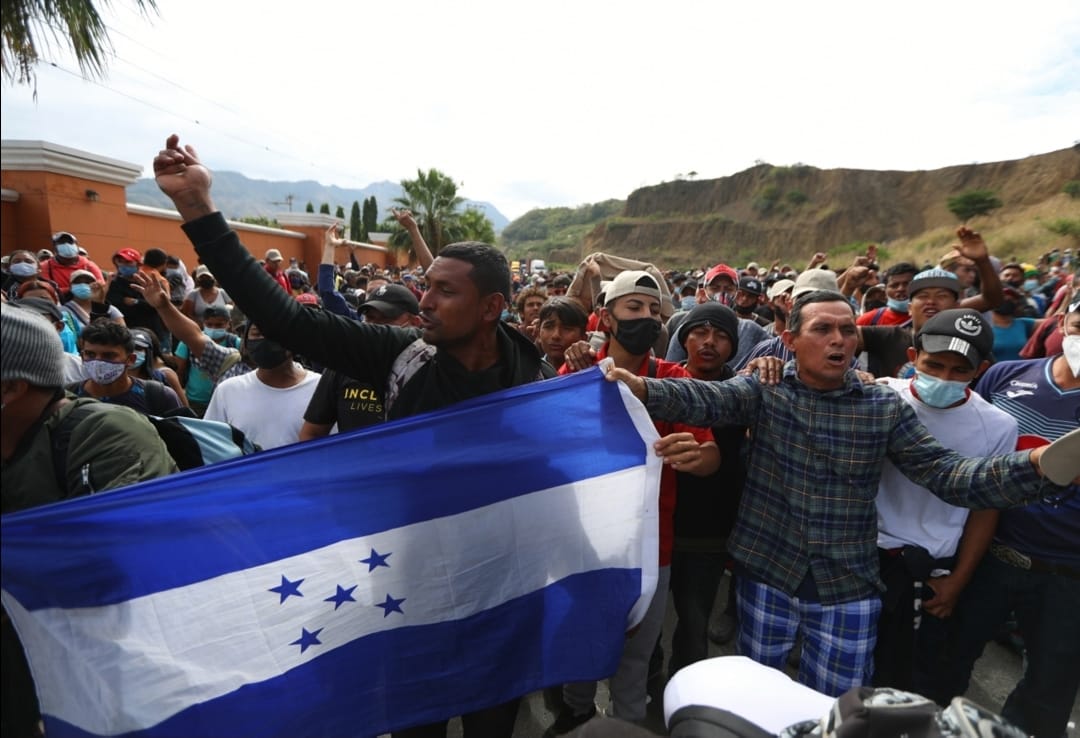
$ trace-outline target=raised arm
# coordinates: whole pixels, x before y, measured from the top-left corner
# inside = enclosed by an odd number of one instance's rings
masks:
[[[180,341],[184,342],[188,347],[192,356],[197,358],[201,357],[210,338],[203,333],[198,324],[186,316],[170,301],[169,296],[158,281],[141,272],[137,272],[133,277],[133,288],[141,293],[148,304],[154,307],[167,329]]]
[[[435,260],[410,210],[406,209],[400,210],[392,209],[391,212],[400,225],[404,228],[410,239],[419,264],[425,271]]]
[[[981,289],[980,294],[961,300],[959,306],[982,312],[994,309],[1004,301],[1004,295],[1000,277],[989,257],[988,249],[980,234],[965,227],[961,227],[957,231],[959,242],[956,249],[961,255],[973,261],[978,271]]]

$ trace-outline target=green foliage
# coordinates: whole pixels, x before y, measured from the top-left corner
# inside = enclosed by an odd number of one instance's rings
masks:
[[[489,244],[495,244],[494,225],[486,215],[480,209],[469,207],[461,215],[459,221],[460,232],[456,234],[458,239],[478,241]]]
[[[111,51],[108,30],[92,0],[4,0],[2,7],[2,75],[8,82],[22,84],[36,83],[34,68],[39,59],[39,49],[42,45],[36,35],[48,31],[52,38],[43,42],[47,49],[52,43],[69,48],[74,53],[81,72],[85,77],[100,78],[105,75],[106,60]],[[156,0],[133,0],[139,11],[145,15],[157,10]]]
[[[1067,194],[1074,199],[1080,198],[1080,180],[1070,180],[1063,186],[1063,192]]]
[[[378,223],[378,209],[375,196],[373,195],[364,200],[362,215],[362,232],[365,241],[371,232],[388,232],[380,230]],[[397,223],[391,217],[390,222]]]
[[[1061,236],[1066,236],[1080,240],[1080,219],[1059,218],[1052,221],[1042,223],[1043,227],[1055,234]]]
[[[752,207],[761,214],[766,215],[772,212],[782,195],[782,191],[778,185],[770,184],[758,191],[752,203]]]
[[[992,190],[969,190],[947,200],[947,206],[950,211],[965,223],[973,217],[986,214],[993,210],[1001,207],[1003,203]]]
[[[335,212],[335,217],[339,218],[344,220],[345,216],[343,206],[338,205]]]
[[[810,199],[805,193],[799,190],[792,190],[787,192],[785,196],[786,201],[791,204],[797,206],[806,202]]]
[[[416,179],[402,180],[401,185],[404,195],[393,200],[398,206],[410,209],[433,255],[437,256],[442,247],[454,240],[453,233],[459,229],[461,214],[459,210],[465,200],[457,194],[457,184],[452,178],[433,167],[426,172],[418,170]],[[407,236],[399,226],[394,229],[391,243],[399,245],[407,241]]]
[[[280,228],[280,224],[276,219],[263,216],[246,216],[235,219],[239,222],[273,228]]]
[[[310,213],[314,213],[315,211],[313,204],[309,201],[306,205],[305,210],[305,212]]]
[[[359,201],[354,201],[351,208],[349,222],[349,231],[351,239],[357,241],[366,241],[367,237],[363,230],[360,206]]]
[[[319,209],[319,213],[329,215],[330,213],[330,207],[328,203],[321,204]]]

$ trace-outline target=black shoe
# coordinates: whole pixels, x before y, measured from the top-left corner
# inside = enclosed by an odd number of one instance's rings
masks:
[[[570,732],[581,725],[587,722],[597,715],[597,709],[594,703],[588,712],[583,714],[574,713],[570,708],[564,707],[557,717],[554,723],[544,733],[544,737],[563,735]]]
[[[737,622],[736,618],[724,612],[708,630],[708,636],[711,641],[719,645],[728,644],[734,637],[737,630]]]

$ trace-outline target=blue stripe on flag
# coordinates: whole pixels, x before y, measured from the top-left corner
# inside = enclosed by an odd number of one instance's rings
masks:
[[[183,710],[152,728],[124,734],[132,737],[167,736],[371,736],[409,726],[428,723],[500,703],[547,686],[611,676],[617,666],[624,637],[620,624],[641,591],[639,570],[604,569],[571,576],[548,587],[463,620],[392,630],[356,640],[277,677]],[[60,720],[46,716],[46,734],[51,738],[82,738],[93,735]]]
[[[112,492],[7,515],[0,522],[2,586],[27,609],[85,607],[111,604],[297,555],[335,542],[477,508],[525,494],[640,465],[650,451],[633,426],[616,385],[600,379],[600,369],[594,369],[481,397],[437,412],[365,430],[278,449]],[[556,452],[538,456],[537,449],[550,449],[553,436],[560,440]],[[122,573],[112,565],[124,561]]]

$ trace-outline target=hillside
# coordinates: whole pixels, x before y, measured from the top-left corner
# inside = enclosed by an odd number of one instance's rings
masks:
[[[387,181],[375,182],[362,189],[349,189],[310,181],[274,181],[251,179],[237,172],[214,172],[214,198],[217,205],[228,218],[255,217],[260,216],[269,218],[289,210],[286,197],[293,196],[292,211],[303,212],[307,203],[311,202],[316,210],[324,203],[329,204],[332,213],[340,204],[348,217],[353,201],[361,203],[374,194],[379,208],[380,220],[389,216],[389,210],[394,198],[403,194],[399,183]],[[171,202],[160,191],[152,178],[141,178],[127,188],[128,201],[132,203],[171,209]],[[465,206],[479,208],[491,221],[497,234],[510,222],[492,203],[467,200]]]
[[[535,256],[571,266],[584,254],[600,251],[646,260],[663,267],[700,266],[723,260],[738,264],[778,259],[801,266],[814,251],[825,251],[840,264],[848,253],[870,242],[881,243],[883,260],[936,260],[959,223],[946,206],[947,199],[970,189],[992,189],[1005,204],[988,215],[974,218],[969,225],[984,233],[994,254],[1032,259],[1050,249],[1080,246],[1080,201],[1062,192],[1066,182],[1080,180],[1080,146],[1013,161],[955,166],[929,171],[822,170],[808,165],[780,166],[762,164],[728,177],[698,181],[679,180],[633,191],[619,214],[602,218],[575,243],[572,232],[551,231],[544,240],[523,244],[511,239],[526,218],[540,219],[537,210],[508,225],[502,240],[507,249],[532,246]],[[1055,234],[1048,225],[1073,235]]]

